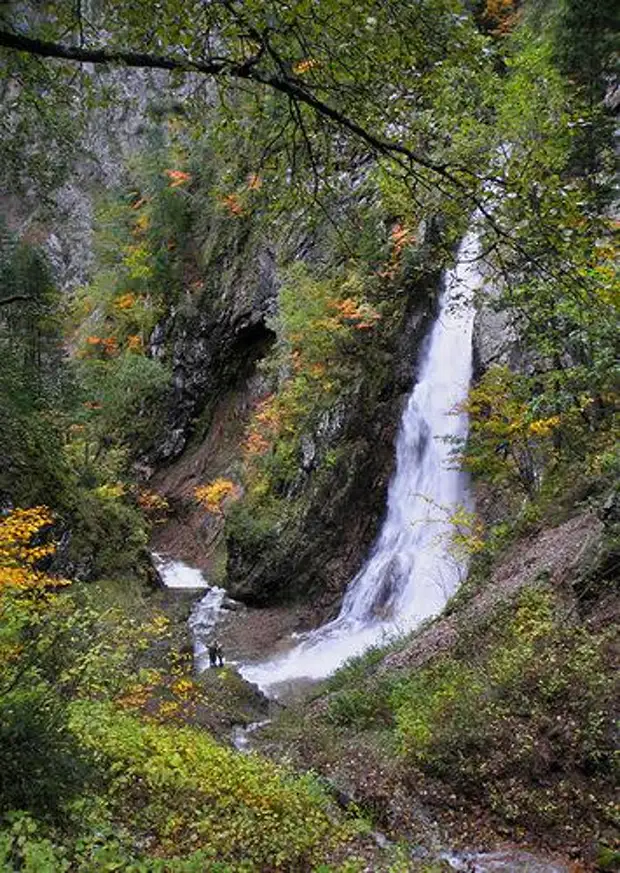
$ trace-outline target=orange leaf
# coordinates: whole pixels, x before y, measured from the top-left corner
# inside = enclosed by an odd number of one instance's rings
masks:
[[[176,188],[190,181],[191,181],[191,175],[183,171],[171,169],[166,169],[164,172],[170,180],[170,188]]]

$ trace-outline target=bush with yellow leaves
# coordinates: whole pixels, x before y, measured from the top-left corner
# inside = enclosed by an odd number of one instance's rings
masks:
[[[6,514],[0,521],[0,591],[6,586],[24,589],[39,586],[69,584],[65,581],[53,578],[37,569],[40,562],[52,555],[56,547],[53,542],[44,542],[42,535],[45,529],[50,527],[54,521],[51,511],[46,506],[39,506],[27,509],[17,508]]]

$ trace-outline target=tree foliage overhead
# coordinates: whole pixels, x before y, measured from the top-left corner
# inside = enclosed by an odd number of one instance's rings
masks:
[[[502,69],[515,53],[510,37],[523,11],[515,4],[492,4],[478,11],[491,34],[482,33],[462,0],[425,0],[416,4],[385,0],[367,0],[354,4],[300,0],[270,3],[230,0],[213,3],[165,1],[158,4],[156,21],[150,3],[140,0],[132,3],[58,4],[35,11],[26,3],[5,14],[0,33],[6,71],[17,93],[45,90],[48,102],[89,108],[113,98],[116,83],[106,73],[112,68],[144,68],[163,71],[162,88],[177,91],[185,112],[201,127],[207,110],[218,104],[216,124],[229,143],[235,140],[255,142],[252,173],[301,176],[305,196],[318,196],[352,167],[373,157],[406,186],[409,198],[422,211],[450,209],[444,200],[454,202],[454,215],[477,206],[497,243],[507,243],[544,273],[545,269],[512,224],[492,214],[493,193],[483,184],[491,178],[512,194],[510,176],[534,184],[518,150],[505,160],[505,169],[490,166],[497,147],[510,132],[494,129],[502,110]],[[577,0],[560,3],[543,2],[525,10],[527,18],[552,19],[554,54],[577,81],[577,100],[567,97],[565,110],[575,118],[557,119],[560,140],[567,134],[567,123],[591,129],[596,111],[589,82],[612,70],[614,7],[602,0],[594,14]],[[549,72],[531,67],[544,87]],[[583,27],[589,39],[579,42]],[[548,107],[541,92],[543,116]]]
[[[283,144],[291,158],[297,151],[310,161],[318,185],[328,160],[348,162],[351,152],[387,156],[422,190],[432,184],[470,191],[477,174],[472,165],[453,153],[446,123],[450,111],[474,116],[481,101],[482,73],[489,75],[491,50],[458,0],[428,0],[415,4],[369,0],[354,5],[329,2],[260,3],[256,2],[180,3],[168,0],[158,5],[157,20],[153,20],[151,3],[100,3],[88,12],[81,4],[56,6],[37,16],[26,5],[7,17],[0,33],[0,44],[13,50],[5,56],[9,71],[17,77],[29,54],[47,60],[42,63],[47,87],[53,89],[53,77],[74,95],[91,94],[96,75],[83,64],[160,69],[170,72],[169,85],[180,84],[187,73],[183,94],[207,103],[214,98],[214,88],[200,81],[206,76],[214,81],[221,104],[231,110],[230,122],[242,125],[268,118],[270,130],[263,143],[266,157]],[[241,100],[251,109],[252,121],[237,118]],[[452,105],[442,108],[442,97]]]

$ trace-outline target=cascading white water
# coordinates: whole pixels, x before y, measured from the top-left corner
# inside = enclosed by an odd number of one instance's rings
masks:
[[[193,591],[206,590],[201,599],[195,602],[188,620],[188,625],[192,636],[196,668],[200,672],[208,667],[208,642],[213,639],[215,629],[222,616],[222,608],[225,601],[231,602],[224,589],[216,586],[210,586],[202,571],[183,562],[158,553],[152,552],[153,563],[165,587],[177,590]]]
[[[176,589],[196,590],[208,588],[209,584],[201,571],[182,562],[156,552],[152,552],[151,555],[155,569],[156,569],[165,587]]]
[[[391,636],[412,629],[424,619],[438,612],[458,585],[467,568],[450,551],[453,528],[449,520],[456,507],[470,503],[466,478],[451,462],[452,441],[467,436],[467,415],[456,410],[467,395],[472,367],[473,294],[482,282],[479,260],[480,242],[473,230],[461,242],[455,267],[447,272],[437,318],[423,346],[419,363],[419,377],[404,412],[397,441],[397,465],[388,493],[387,512],[384,524],[367,562],[348,587],[337,619],[303,636],[294,649],[270,661],[241,667],[244,677],[275,697],[287,683],[304,678],[317,679],[327,676],[350,657]]]

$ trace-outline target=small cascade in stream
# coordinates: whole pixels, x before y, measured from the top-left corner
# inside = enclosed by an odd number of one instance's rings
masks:
[[[153,551],[151,554],[154,566],[159,575],[164,586],[168,588],[190,590],[196,590],[208,588],[208,583],[203,574],[199,569],[190,566],[181,561],[173,559]]]
[[[223,588],[210,586],[202,571],[179,561],[153,551],[152,555],[153,563],[165,587],[172,589],[193,592],[201,590],[205,592],[201,598],[195,602],[188,620],[188,624],[193,641],[194,659],[197,668],[200,672],[208,667],[208,644],[221,617],[223,605],[232,603]]]
[[[457,507],[470,504],[466,476],[451,463],[452,440],[465,438],[468,426],[467,415],[454,411],[467,395],[472,369],[473,294],[482,284],[479,259],[480,245],[477,234],[470,230],[460,245],[455,267],[447,271],[437,319],[423,345],[419,362],[419,377],[403,413],[396,449],[396,470],[389,487],[386,519],[365,565],[349,585],[338,618],[314,631],[303,635],[294,649],[268,662],[245,665],[240,669],[244,677],[274,697],[290,683],[303,679],[325,678],[351,656],[412,628],[439,611],[462,580],[467,567],[449,551],[453,531],[448,519]]]
[[[208,645],[212,638],[215,629],[221,617],[222,611],[222,605],[227,598],[225,589],[213,586],[194,606],[188,621],[194,647],[194,660],[196,669],[200,672],[209,666],[208,653]]]

